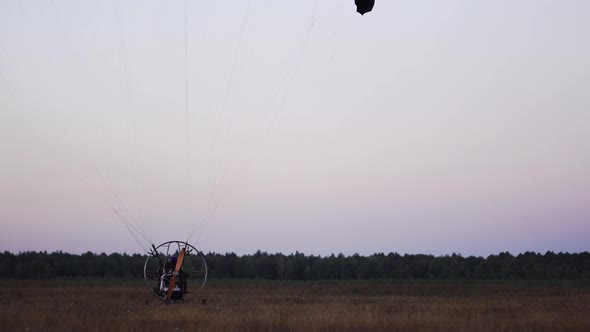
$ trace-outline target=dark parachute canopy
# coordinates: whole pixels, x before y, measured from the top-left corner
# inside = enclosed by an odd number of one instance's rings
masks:
[[[357,12],[363,15],[368,12],[369,12],[373,9],[375,1],[376,0],[355,0],[355,3],[357,7]]]

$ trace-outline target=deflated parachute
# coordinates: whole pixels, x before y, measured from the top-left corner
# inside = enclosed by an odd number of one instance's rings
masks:
[[[357,12],[363,15],[368,12],[369,12],[373,9],[375,1],[373,0],[355,0],[355,3],[357,8]]]

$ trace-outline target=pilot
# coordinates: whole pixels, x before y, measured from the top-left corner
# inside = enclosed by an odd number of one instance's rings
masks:
[[[165,265],[165,272],[167,273],[171,273],[175,270],[177,262],[177,257],[175,256],[171,256],[168,260]]]

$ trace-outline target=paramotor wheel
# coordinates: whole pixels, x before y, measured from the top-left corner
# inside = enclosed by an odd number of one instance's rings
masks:
[[[194,299],[201,291],[204,288],[207,278],[208,271],[205,259],[202,253],[193,246],[186,242],[182,241],[169,241],[153,247],[151,252],[147,258],[144,267],[144,278],[147,285],[151,292],[157,297],[164,301],[180,301],[185,302]]]

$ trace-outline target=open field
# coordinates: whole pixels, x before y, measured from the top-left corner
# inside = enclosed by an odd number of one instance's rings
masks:
[[[590,331],[590,281],[431,281],[427,280],[324,282],[284,282],[229,280],[212,280],[199,299],[189,303],[166,305],[150,295],[141,280],[24,280],[1,280],[0,331],[84,330],[89,331],[113,330],[123,331],[158,330],[162,331],[195,330],[229,331],[236,330],[262,331],[307,330],[384,330],[472,331],[479,330]],[[206,305],[200,302],[206,298]]]

